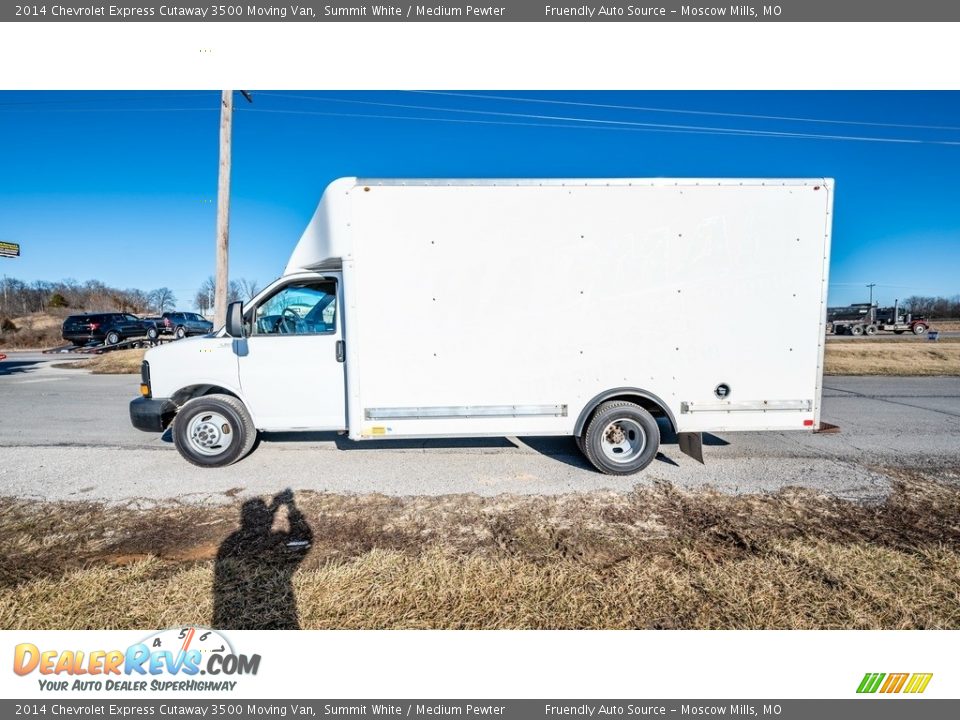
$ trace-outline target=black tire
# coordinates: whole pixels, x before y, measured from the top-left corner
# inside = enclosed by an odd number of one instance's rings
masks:
[[[913,328],[913,333],[916,335],[922,335],[928,330],[927,326],[922,323],[917,323]]]
[[[651,414],[636,404],[624,401],[610,401],[602,404],[597,408],[587,425],[582,440],[584,454],[590,463],[602,473],[613,475],[628,475],[638,472],[650,464],[656,456],[660,445],[660,436],[658,424]],[[616,461],[604,448],[604,434],[612,431],[622,433],[626,442],[632,437],[637,442],[643,442],[634,455],[627,455],[628,459],[624,461]],[[643,433],[635,439],[633,433]]]
[[[154,341],[158,338],[158,332],[157,327],[153,326],[148,329],[146,335],[149,340]]]
[[[122,339],[120,333],[115,330],[110,330],[112,331],[107,332],[105,336],[104,341],[106,345],[115,345],[119,343]]]
[[[878,330],[877,326],[873,325],[869,325],[864,328],[865,334],[869,336],[873,336],[877,334]]]
[[[574,436],[575,443],[582,454],[586,456],[586,452],[583,435],[578,436]]]
[[[172,430],[173,441],[181,456],[189,462],[200,467],[223,467],[238,461],[248,454],[257,439],[257,431],[249,414],[242,402],[238,398],[223,394],[212,394],[190,400],[179,409],[174,419]],[[223,436],[233,435],[226,449],[218,453],[214,444],[208,446],[209,455],[197,448],[204,441],[191,439],[189,435],[194,419],[198,421],[194,432],[206,432],[203,425],[205,418],[219,419],[225,421],[219,426],[219,434]]]
[[[899,335],[900,335],[904,334],[905,330],[901,330],[893,330],[894,334]]]
[[[187,335],[186,329],[182,326],[178,326],[174,331],[174,335],[176,339],[184,339]]]
[[[854,325],[850,330],[850,334],[854,336],[862,336],[864,332],[864,327],[861,325]]]

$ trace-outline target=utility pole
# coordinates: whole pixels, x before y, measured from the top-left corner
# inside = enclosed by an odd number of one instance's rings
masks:
[[[233,100],[233,90],[223,90],[221,101],[220,134],[217,216],[216,243],[216,266],[214,327],[222,327],[225,323],[229,283],[228,275],[229,225]],[[252,103],[252,96],[246,91],[241,91],[245,99]]]
[[[228,285],[229,208],[230,202],[231,148],[233,102],[233,91],[223,90],[221,102],[218,192],[216,240],[216,268],[214,328],[225,326]]]
[[[876,285],[876,283],[872,283],[865,285],[869,288],[870,292],[870,300],[869,300],[871,307],[873,304],[873,289]]]

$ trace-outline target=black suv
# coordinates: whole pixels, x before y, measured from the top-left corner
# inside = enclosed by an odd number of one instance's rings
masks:
[[[179,339],[191,335],[198,335],[207,334],[213,331],[213,324],[197,313],[183,312],[167,312],[162,315],[159,321],[159,330],[163,333],[172,334]]]
[[[94,341],[102,342],[108,345],[114,345],[128,338],[146,337],[152,340],[157,338],[159,331],[156,323],[142,319],[128,313],[92,313],[68,316],[64,322],[62,328],[62,338],[76,345],[84,345]]]

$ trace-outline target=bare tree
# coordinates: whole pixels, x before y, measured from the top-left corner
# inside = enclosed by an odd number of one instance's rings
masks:
[[[200,286],[197,290],[193,301],[202,314],[207,314],[214,308],[215,294],[215,277],[209,276]]]
[[[151,291],[148,295],[150,304],[159,314],[174,309],[177,301],[173,291],[166,287],[162,287]]]
[[[245,278],[240,278],[238,281],[241,292],[241,299],[245,302],[251,300],[260,290],[258,281]]]

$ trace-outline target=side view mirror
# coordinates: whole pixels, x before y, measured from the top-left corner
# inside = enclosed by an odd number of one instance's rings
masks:
[[[242,302],[237,301],[229,304],[227,309],[225,326],[227,335],[236,338],[242,338],[244,335],[243,329]]]

